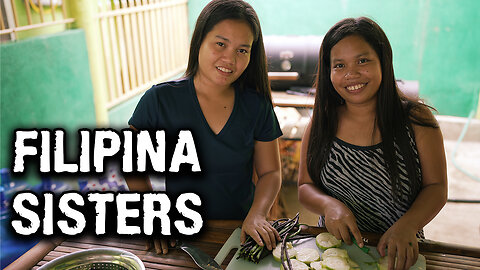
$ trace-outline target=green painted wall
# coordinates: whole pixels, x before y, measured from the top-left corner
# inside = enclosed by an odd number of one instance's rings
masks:
[[[95,115],[93,101],[93,91],[90,76],[84,30],[69,30],[58,34],[46,35],[15,42],[0,45],[1,54],[0,77],[1,98],[0,103],[1,134],[0,149],[1,154],[0,167],[11,167],[11,141],[14,128],[62,128],[73,132],[69,143],[76,144],[76,132],[78,128],[95,126]]]
[[[405,0],[401,1],[393,0],[344,0],[340,1],[324,0],[247,0],[256,10],[260,19],[264,35],[323,35],[338,21],[347,17],[367,16],[373,19],[384,29],[393,47],[395,72],[397,79],[418,80],[420,84],[420,96],[436,108],[441,115],[467,116],[471,110],[476,108],[480,87],[480,50],[478,46],[480,42],[480,17],[477,13],[480,9],[480,0]],[[189,24],[192,31],[199,13],[209,0],[189,0]]]

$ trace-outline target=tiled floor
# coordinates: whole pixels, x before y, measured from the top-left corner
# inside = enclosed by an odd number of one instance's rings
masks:
[[[425,227],[425,234],[427,239],[443,242],[471,246],[480,248],[480,203],[462,203],[448,202],[438,215]],[[454,165],[453,158],[453,153],[457,143],[457,134],[451,135],[451,130],[444,130],[445,145],[448,167],[449,193],[449,199],[480,201],[480,182],[469,177],[463,173]],[[480,178],[480,137],[471,139],[472,133],[480,131],[478,129],[473,131],[469,131],[470,139],[461,142],[457,148],[455,160],[459,167],[478,178]],[[300,212],[300,222],[312,225],[316,225],[318,217],[301,206],[298,201],[296,185],[291,184],[283,186],[281,192],[282,201],[284,203],[287,216],[292,217],[298,212]],[[479,128],[479,125],[474,128]]]

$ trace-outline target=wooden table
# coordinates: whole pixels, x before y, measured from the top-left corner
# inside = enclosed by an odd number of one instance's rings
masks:
[[[74,252],[94,248],[119,248],[130,252],[136,255],[144,264],[146,269],[150,270],[157,269],[178,269],[182,270],[198,268],[189,255],[182,251],[177,249],[170,249],[168,254],[164,255],[157,255],[153,250],[145,251],[145,241],[134,237],[110,238],[101,238],[85,236],[84,237],[74,238],[63,240],[56,239],[44,240],[37,244],[6,268],[4,270],[36,269],[54,259],[68,254]],[[209,221],[203,233],[193,244],[209,255],[214,258],[230,235],[235,229],[241,226],[241,221],[227,221]],[[222,267],[225,268],[233,257],[234,251],[226,258]]]
[[[187,254],[180,250],[172,249],[165,255],[157,255],[151,250],[145,252],[145,242],[134,237],[112,238],[79,237],[63,240],[46,240],[42,241],[27,252],[9,266],[4,270],[35,269],[58,257],[74,252],[92,248],[107,247],[119,248],[131,252],[140,258],[143,262],[146,269],[178,269],[182,270],[191,269],[199,269]],[[427,259],[427,269],[480,269],[480,249],[431,242],[429,243],[422,243],[420,251]],[[235,228],[241,225],[241,221],[209,221],[204,232],[193,244],[214,258],[218,252]],[[221,266],[225,268],[233,257],[235,251],[232,251]]]

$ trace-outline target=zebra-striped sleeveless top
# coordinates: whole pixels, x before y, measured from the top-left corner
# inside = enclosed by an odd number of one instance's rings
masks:
[[[391,192],[391,185],[380,145],[381,143],[371,146],[356,146],[335,138],[326,164],[322,170],[320,178],[321,189],[331,196],[343,202],[355,215],[358,227],[362,231],[383,233],[391,227],[410,207],[418,193],[413,198],[409,200],[411,189],[408,182],[406,168],[403,157],[399,153],[398,146],[395,144],[399,169],[399,179],[401,183],[401,196],[395,202]],[[415,142],[409,133],[410,139],[419,169],[420,168],[418,154]],[[324,227],[324,217],[320,215],[319,226]],[[423,229],[417,233],[417,237],[424,238]],[[421,169],[417,171],[421,176]]]

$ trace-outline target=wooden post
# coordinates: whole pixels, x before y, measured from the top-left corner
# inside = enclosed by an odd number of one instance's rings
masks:
[[[97,1],[85,0],[67,0],[67,7],[69,10],[71,17],[75,18],[75,27],[84,29],[85,33],[89,59],[90,71],[93,85],[95,110],[97,126],[104,127],[108,126],[107,96],[107,92],[105,68],[100,31],[99,21],[97,17]]]
[[[479,119],[480,119],[480,90],[479,92],[479,96],[478,100],[477,111],[476,118]]]

